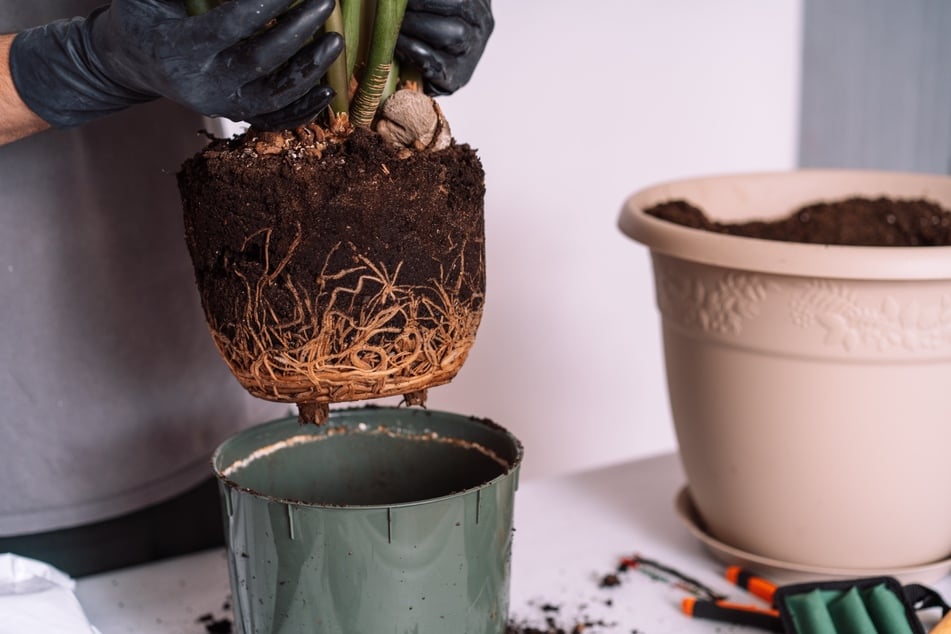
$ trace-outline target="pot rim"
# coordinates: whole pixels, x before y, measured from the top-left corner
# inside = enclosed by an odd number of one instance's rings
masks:
[[[497,432],[513,446],[514,456],[500,474],[478,485],[434,497],[397,503],[359,504],[339,504],[312,502],[287,498],[262,492],[242,485],[225,473],[240,460],[221,466],[222,457],[230,442],[238,436],[260,432],[280,425],[299,426],[297,416],[290,416],[261,423],[240,431],[226,439],[217,447],[211,458],[211,467],[218,481],[231,490],[269,502],[318,510],[362,512],[417,507],[443,502],[495,487],[501,482],[513,476],[517,481],[524,456],[524,446],[512,432],[491,420],[442,410],[379,406],[343,408],[331,410],[331,418],[319,429],[332,433],[308,434],[304,431],[288,436],[285,440],[304,435],[314,436],[309,442],[319,442],[334,435],[333,430],[343,427],[360,413],[376,411],[396,411],[414,416],[446,416]],[[391,426],[396,435],[408,435],[403,427]],[[356,433],[374,433],[373,429],[369,428]]]
[[[644,210],[660,202],[682,197],[698,205],[715,218],[733,219],[723,215],[723,201],[711,206],[708,201],[714,194],[728,199],[731,206],[749,211],[755,202],[760,210],[734,217],[750,219],[778,217],[800,206],[821,200],[840,199],[851,195],[905,197],[925,197],[951,210],[951,175],[874,170],[802,169],[794,170],[735,173],[666,181],[638,190],[624,201],[617,226],[628,237],[649,247],[652,252],[710,265],[785,275],[864,280],[934,280],[951,278],[951,246],[881,247],[827,245],[786,242],[722,234],[680,225],[647,215]]]

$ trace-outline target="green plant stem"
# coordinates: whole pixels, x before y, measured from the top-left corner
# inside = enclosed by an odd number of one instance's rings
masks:
[[[377,4],[372,43],[369,53],[367,67],[357,93],[351,106],[350,119],[355,126],[367,127],[371,125],[389,77],[399,30],[408,0],[380,0]]]
[[[398,89],[400,81],[403,79],[401,71],[401,66],[398,60],[394,59],[391,64],[390,71],[388,75],[387,80],[380,98],[381,103],[385,100]]]
[[[351,123],[365,128],[371,125],[382,100],[397,89],[402,69],[394,61],[395,46],[408,0],[338,0],[323,29],[328,32],[339,32],[345,39],[345,49],[328,70],[326,81],[336,92],[330,107],[335,114],[349,112]],[[199,15],[209,11],[229,0],[184,0],[188,15]],[[361,75],[357,92],[351,103],[349,97],[351,84],[355,74]],[[302,0],[297,0],[290,6],[296,6]]]
[[[342,14],[346,47],[347,65],[346,70],[348,78],[353,77],[356,64],[360,54],[360,45],[363,21],[363,14],[365,9],[363,0],[339,0],[342,7]]]
[[[348,45],[332,64],[327,73],[326,80],[330,87],[336,92],[330,106],[335,114],[345,113],[349,111],[349,79],[351,75],[348,71]],[[345,42],[349,42],[346,32],[340,0],[337,0],[334,10],[326,22],[324,27],[326,32],[335,32],[344,37]]]

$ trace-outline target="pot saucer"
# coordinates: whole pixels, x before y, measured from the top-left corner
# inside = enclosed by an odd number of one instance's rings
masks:
[[[903,583],[932,583],[951,573],[951,558],[923,565],[894,568],[860,569],[819,567],[778,560],[747,552],[719,541],[708,532],[691,500],[688,489],[685,485],[678,493],[675,499],[675,508],[679,517],[691,534],[699,540],[718,560],[729,565],[740,565],[780,585],[802,582],[877,576],[891,576]]]

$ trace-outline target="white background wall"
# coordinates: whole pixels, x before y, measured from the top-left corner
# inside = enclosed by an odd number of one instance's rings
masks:
[[[666,394],[660,335],[648,251],[620,234],[615,222],[625,197],[658,181],[722,172],[794,168],[797,162],[801,48],[802,0],[596,0],[494,0],[496,28],[472,81],[455,95],[439,99],[456,139],[476,147],[486,170],[487,298],[483,321],[468,360],[452,383],[430,390],[428,407],[490,418],[510,429],[525,445],[524,479],[575,471],[677,449]]]
[[[635,0],[495,0],[496,29],[474,78],[464,90],[440,101],[457,138],[477,148],[486,170],[487,300],[483,322],[467,363],[451,384],[430,390],[429,407],[493,418],[516,433],[526,446],[525,478],[574,471],[676,448],[667,401],[659,328],[647,251],[616,230],[617,211],[630,192],[657,181],[716,172],[792,168],[796,162],[800,48],[801,0]]]

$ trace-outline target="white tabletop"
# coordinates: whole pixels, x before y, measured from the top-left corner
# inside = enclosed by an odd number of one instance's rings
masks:
[[[650,567],[620,573],[620,585],[600,588],[601,579],[614,572],[622,557],[642,556],[691,577],[718,592],[745,603],[757,602],[722,578],[724,565],[712,557],[681,523],[674,510],[674,497],[686,481],[676,455],[667,454],[573,475],[522,482],[516,498],[510,617],[517,621],[539,626],[548,616],[568,632],[578,623],[602,623],[585,628],[585,634],[669,634],[756,632],[762,631],[691,619],[681,614],[679,606],[687,591],[666,580],[649,575]],[[76,591],[90,621],[105,634],[207,634],[202,618],[231,619],[227,567],[223,550],[215,550],[159,563],[80,579]],[[951,598],[951,577],[930,585]]]

